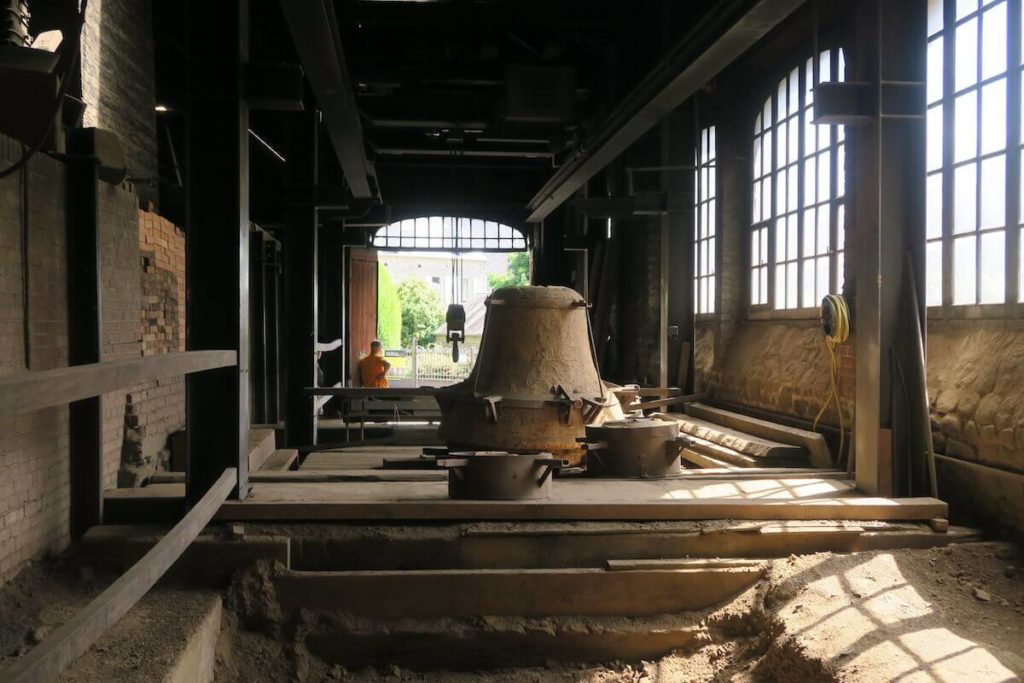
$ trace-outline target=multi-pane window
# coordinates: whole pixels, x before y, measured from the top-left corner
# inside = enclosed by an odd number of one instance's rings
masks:
[[[378,229],[371,241],[372,246],[387,249],[441,250],[448,251],[521,251],[527,248],[526,239],[520,231],[507,225],[476,219],[434,216],[399,221]]]
[[[1020,121],[1020,0],[929,0],[926,97],[928,102],[927,129],[926,231],[927,251],[926,299],[929,306],[951,305],[1000,304],[1017,299],[1019,259],[1015,244],[1020,242],[1018,228],[1020,216]],[[1019,18],[1011,22],[1012,12]]]
[[[753,161],[753,203],[751,241],[751,305],[780,309],[815,308],[824,295],[841,289],[843,275],[842,264],[844,238],[845,148],[843,126],[818,126],[813,123],[813,94],[816,83],[843,80],[845,68],[843,50],[827,50],[790,71],[781,81],[755,119]]]
[[[694,292],[696,313],[703,314],[714,313],[716,306],[716,159],[716,129],[712,126],[701,131],[699,144],[695,152],[695,215],[694,219],[695,231],[695,283]]]

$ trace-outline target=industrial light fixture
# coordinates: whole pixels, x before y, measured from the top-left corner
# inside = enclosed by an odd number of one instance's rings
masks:
[[[154,108],[156,112],[161,113],[165,113],[171,111],[170,107],[166,105],[162,104],[157,104]]]

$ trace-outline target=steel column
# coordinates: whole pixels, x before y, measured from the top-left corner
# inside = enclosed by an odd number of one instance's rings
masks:
[[[237,483],[232,495],[243,499],[248,493],[249,372],[250,355],[249,284],[249,110],[240,93],[244,64],[248,55],[248,0],[220,0],[214,4],[200,0],[186,0],[187,72],[188,103],[186,157],[187,348],[191,350],[212,349],[235,349],[238,353],[238,366],[191,375],[186,380],[186,417],[188,453],[187,499],[196,503],[228,467],[237,467]],[[238,86],[228,93],[222,86],[225,80]]]
[[[856,419],[854,440],[857,488],[874,495],[922,495],[910,470],[923,461],[924,445],[909,420],[894,420],[894,395],[900,403],[908,389],[900,385],[892,370],[897,356],[907,373],[924,372],[909,350],[916,347],[915,329],[925,330],[924,287],[925,259],[925,117],[887,117],[880,107],[870,124],[848,128],[854,162],[853,228],[857,246],[855,253],[856,297],[854,312],[856,363]],[[881,92],[883,82],[923,82],[925,78],[926,32],[926,1],[890,2],[874,0],[857,4],[855,9],[857,28],[856,49],[851,51],[852,81],[871,83]],[[909,310],[911,274],[917,293],[917,310]],[[911,434],[894,444],[893,428]],[[912,395],[906,405],[916,404]]]
[[[67,225],[68,301],[68,365],[79,365],[99,362],[101,358],[102,310],[99,245],[98,162],[93,155],[90,131],[80,129],[71,131],[68,141],[68,150],[73,157],[68,167],[67,188],[68,214]],[[69,403],[70,503],[70,524],[72,536],[79,537],[91,527],[102,522],[103,457],[102,436],[102,400],[100,395]]]
[[[285,312],[286,442],[291,447],[315,443],[315,424],[312,398],[303,389],[318,385],[315,356],[317,337],[318,212],[315,202],[300,202],[287,207],[285,211],[286,227],[283,233],[283,254],[285,261]],[[316,187],[318,180],[318,138],[319,116],[311,97],[307,97],[306,111],[293,115],[294,126],[289,147],[287,170],[289,184],[295,187]]]

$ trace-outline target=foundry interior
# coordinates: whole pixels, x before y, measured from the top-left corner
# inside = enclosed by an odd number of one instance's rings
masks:
[[[481,681],[567,683],[734,681],[1016,681],[1024,668],[1024,0],[0,0],[0,683],[59,681]]]

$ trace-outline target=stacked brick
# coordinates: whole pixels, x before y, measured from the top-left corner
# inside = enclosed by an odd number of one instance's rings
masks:
[[[143,356],[184,351],[185,278],[185,253],[184,232],[152,211],[138,211],[138,250],[141,266],[141,306],[139,310],[138,332]],[[126,396],[123,405],[123,427],[124,431],[117,482],[118,486],[137,486],[155,471],[170,469],[169,435],[185,426],[184,377],[175,377],[155,381],[133,388]]]

